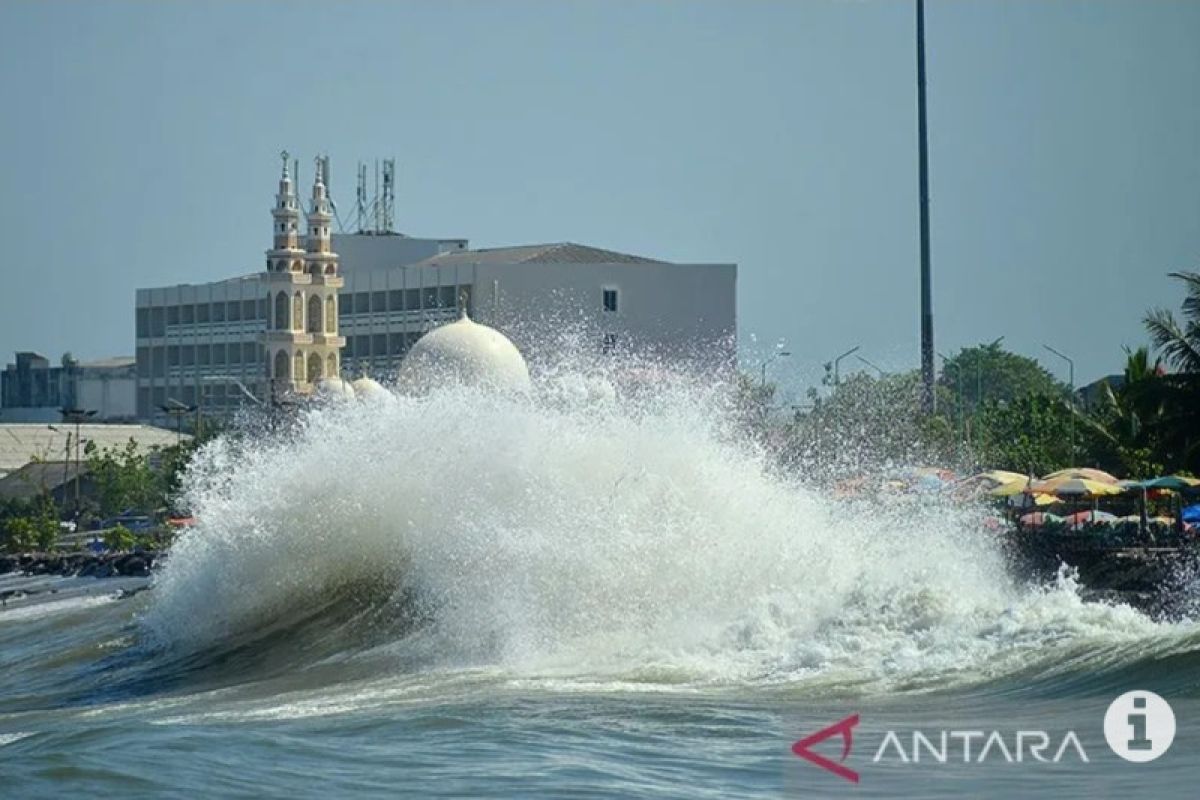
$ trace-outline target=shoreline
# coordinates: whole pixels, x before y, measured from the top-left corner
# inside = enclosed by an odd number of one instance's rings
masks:
[[[67,577],[148,577],[155,564],[163,554],[158,550],[137,552],[87,553],[83,552],[65,553],[38,552],[0,555],[0,575],[19,574],[31,576],[48,575]]]

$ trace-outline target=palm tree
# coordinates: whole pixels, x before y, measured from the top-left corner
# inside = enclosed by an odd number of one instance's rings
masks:
[[[1162,358],[1175,369],[1174,373],[1162,376],[1158,393],[1162,403],[1163,440],[1169,453],[1165,459],[1169,466],[1200,472],[1200,415],[1195,412],[1200,406],[1200,272],[1176,272],[1169,275],[1184,282],[1187,294],[1182,304],[1182,319],[1178,320],[1169,310],[1155,309],[1147,313],[1143,321]]]
[[[1182,304],[1183,320],[1178,322],[1170,310],[1158,308],[1149,311],[1143,321],[1155,345],[1169,364],[1181,373],[1200,373],[1200,273],[1194,272],[1169,273],[1171,277],[1184,281],[1188,293]]]

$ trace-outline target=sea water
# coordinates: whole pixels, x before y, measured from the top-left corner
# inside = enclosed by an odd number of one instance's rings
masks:
[[[636,392],[621,391],[600,373],[562,368],[542,375],[532,398],[500,398],[457,386],[415,399],[388,393],[372,402],[311,407],[293,422],[225,437],[205,447],[186,483],[198,524],[178,541],[145,592],[143,582],[3,576],[0,589],[25,589],[0,612],[0,796],[493,797],[1135,796],[1192,798],[1200,773],[1200,630],[1189,620],[1156,621],[1126,606],[1085,602],[1069,574],[1042,586],[1010,574],[978,511],[929,496],[835,502],[801,475],[781,473],[741,429],[726,386],[658,377]],[[1070,749],[1061,760],[965,758],[960,750],[914,762],[877,749],[890,730],[908,745],[915,730],[936,744],[944,731],[996,731],[1011,744],[1019,730],[1074,733],[1087,759]],[[1178,729],[1169,752],[1149,764],[1127,763],[1105,744],[1103,714],[1117,694],[1153,690],[1173,705]],[[856,774],[856,783],[795,755],[793,742],[858,714],[848,753],[836,736],[817,749]]]

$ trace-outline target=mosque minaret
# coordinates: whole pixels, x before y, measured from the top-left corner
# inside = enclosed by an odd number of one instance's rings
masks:
[[[263,336],[267,367],[273,395],[310,393],[325,378],[340,378],[340,349],[346,342],[338,333],[338,291],[344,284],[338,272],[338,255],[331,250],[331,205],[325,183],[323,158],[317,159],[304,248],[299,245],[299,226],[300,208],[288,168],[288,154],[284,151],[282,175],[272,214],[274,221],[274,247],[267,252],[268,327]]]

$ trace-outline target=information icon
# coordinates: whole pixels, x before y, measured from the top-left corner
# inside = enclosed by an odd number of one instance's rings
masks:
[[[1130,691],[1118,697],[1110,705],[1104,717],[1104,731],[1108,745],[1119,757],[1132,762],[1147,762],[1157,759],[1169,749],[1176,733],[1176,722],[1172,707],[1160,696],[1150,691]]]

